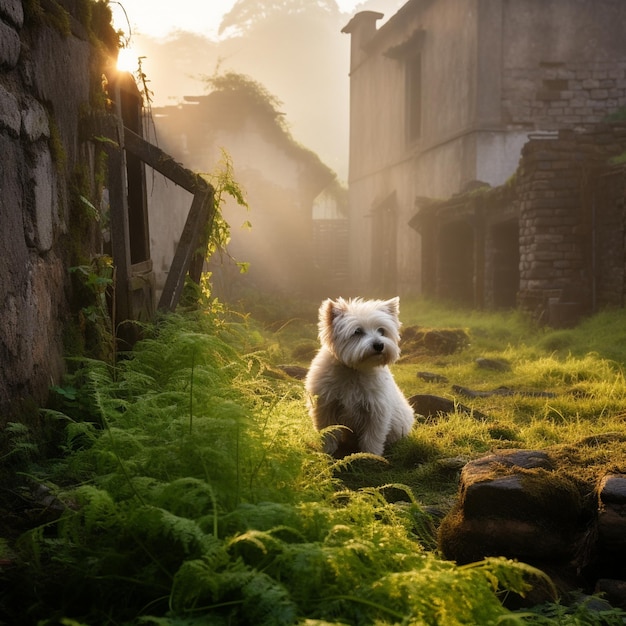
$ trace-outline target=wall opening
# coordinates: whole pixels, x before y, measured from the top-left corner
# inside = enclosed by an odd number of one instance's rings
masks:
[[[371,247],[371,257],[372,261],[371,272],[371,283],[378,292],[384,295],[395,294],[397,287],[397,204],[395,190],[381,202],[373,211]]]
[[[406,130],[407,142],[411,143],[417,140],[421,136],[422,112],[422,80],[421,57],[420,53],[409,57],[406,61],[405,71],[406,93]]]
[[[474,305],[474,230],[470,223],[463,221],[449,223],[441,228],[438,255],[439,275],[438,296],[445,300],[472,306]]]
[[[493,307],[498,308],[515,308],[517,304],[517,296],[520,280],[519,263],[520,259],[519,250],[519,226],[517,218],[492,226],[491,238],[493,247],[492,252],[492,269]]]

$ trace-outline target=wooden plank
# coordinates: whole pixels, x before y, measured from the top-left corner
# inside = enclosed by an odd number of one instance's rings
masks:
[[[174,311],[182,293],[185,277],[189,270],[192,259],[197,252],[199,246],[204,238],[206,226],[212,226],[215,213],[213,199],[213,189],[209,186],[208,191],[195,194],[181,237],[174,256],[158,306],[159,311]]]
[[[197,284],[200,284],[201,277],[206,257],[206,253],[209,241],[210,234],[212,230],[215,216],[214,206],[209,214],[206,226],[203,226],[202,230],[199,234],[198,241],[193,255],[192,256],[188,272],[191,280]]]
[[[105,143],[104,146],[108,156],[108,179],[111,233],[111,247],[112,255],[115,265],[115,286],[116,294],[115,301],[114,324],[129,319],[131,314],[129,285],[131,260],[126,185],[126,170],[124,156],[124,152],[112,142],[111,144]]]
[[[148,142],[132,131],[128,128],[124,128],[124,148],[141,159],[151,167],[160,173],[188,191],[195,194],[198,191],[206,191],[211,186],[201,176],[184,167],[169,155],[156,146]]]

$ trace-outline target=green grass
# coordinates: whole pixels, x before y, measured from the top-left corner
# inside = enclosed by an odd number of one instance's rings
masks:
[[[518,312],[490,314],[450,309],[424,301],[402,302],[401,317],[405,326],[465,329],[471,343],[452,355],[415,354],[392,368],[405,395],[428,393],[453,398],[487,417],[460,412],[420,418],[412,434],[388,450],[386,461],[362,454],[337,462],[321,454],[319,437],[307,416],[302,382],[280,375],[279,364],[307,365],[316,347],[316,304],[257,300],[235,312],[212,310],[168,316],[147,331],[131,355],[114,365],[92,360],[73,361],[70,376],[55,390],[55,402],[41,415],[61,433],[55,458],[38,458],[23,429],[15,433],[11,464],[3,473],[6,501],[25,502],[29,517],[12,526],[2,523],[1,554],[12,566],[0,572],[0,622],[57,624],[62,618],[85,624],[437,624],[601,624],[599,616],[582,606],[565,611],[558,603],[530,612],[513,612],[499,602],[506,593],[523,594],[540,572],[520,563],[497,558],[461,568],[438,557],[432,510],[447,511],[454,500],[463,463],[498,448],[538,448],[554,450],[566,463],[582,465],[579,480],[609,467],[626,469],[626,444],[621,434],[626,418],[622,311],[604,312],[565,332],[538,327]],[[467,399],[454,392],[452,384],[488,391],[503,386],[518,390],[551,392],[555,397],[499,396]],[[478,357],[504,359],[511,367],[505,371],[484,370],[475,364]],[[60,504],[56,514],[33,493],[43,484]],[[448,383],[426,383],[416,375],[421,369],[447,376]]]

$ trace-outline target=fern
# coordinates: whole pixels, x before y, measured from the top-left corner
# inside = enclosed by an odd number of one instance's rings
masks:
[[[503,592],[523,593],[536,572],[517,563],[494,560],[463,569],[435,558],[432,521],[409,490],[398,483],[354,491],[339,487],[332,462],[310,448],[317,436],[306,417],[302,389],[269,377],[262,352],[244,333],[240,324],[228,324],[211,312],[196,312],[187,316],[169,315],[145,330],[145,338],[114,368],[98,361],[78,360],[63,393],[57,394],[53,417],[65,426],[65,457],[46,471],[61,484],[77,484],[59,492],[68,507],[59,520],[26,533],[19,544],[26,575],[42,593],[27,599],[42,621],[51,613],[83,619],[89,623],[199,624],[291,624],[308,619],[328,623],[495,624],[514,617],[498,601]],[[402,495],[403,502],[389,503],[390,490]]]

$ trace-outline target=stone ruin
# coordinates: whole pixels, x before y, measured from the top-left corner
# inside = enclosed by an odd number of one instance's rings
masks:
[[[550,577],[559,593],[578,591],[601,593],[612,606],[626,609],[626,474],[617,471],[605,473],[590,482],[562,469],[557,455],[538,450],[503,450],[468,463],[461,472],[458,502],[442,521],[439,530],[439,548],[444,556],[461,564],[479,561],[490,556],[503,556],[535,566]],[[524,600],[528,606],[555,599],[545,586],[537,585]]]
[[[423,291],[426,295],[478,308],[494,309],[519,308],[530,313],[539,320],[555,327],[572,326],[583,316],[607,306],[623,306],[625,295],[626,257],[623,234],[625,211],[625,176],[626,124],[622,121],[612,121],[577,130],[565,129],[556,132],[531,135],[523,149],[517,171],[505,185],[494,188],[477,180],[463,193],[444,201],[425,198],[418,199],[419,211],[409,223],[422,234],[422,263]]]

